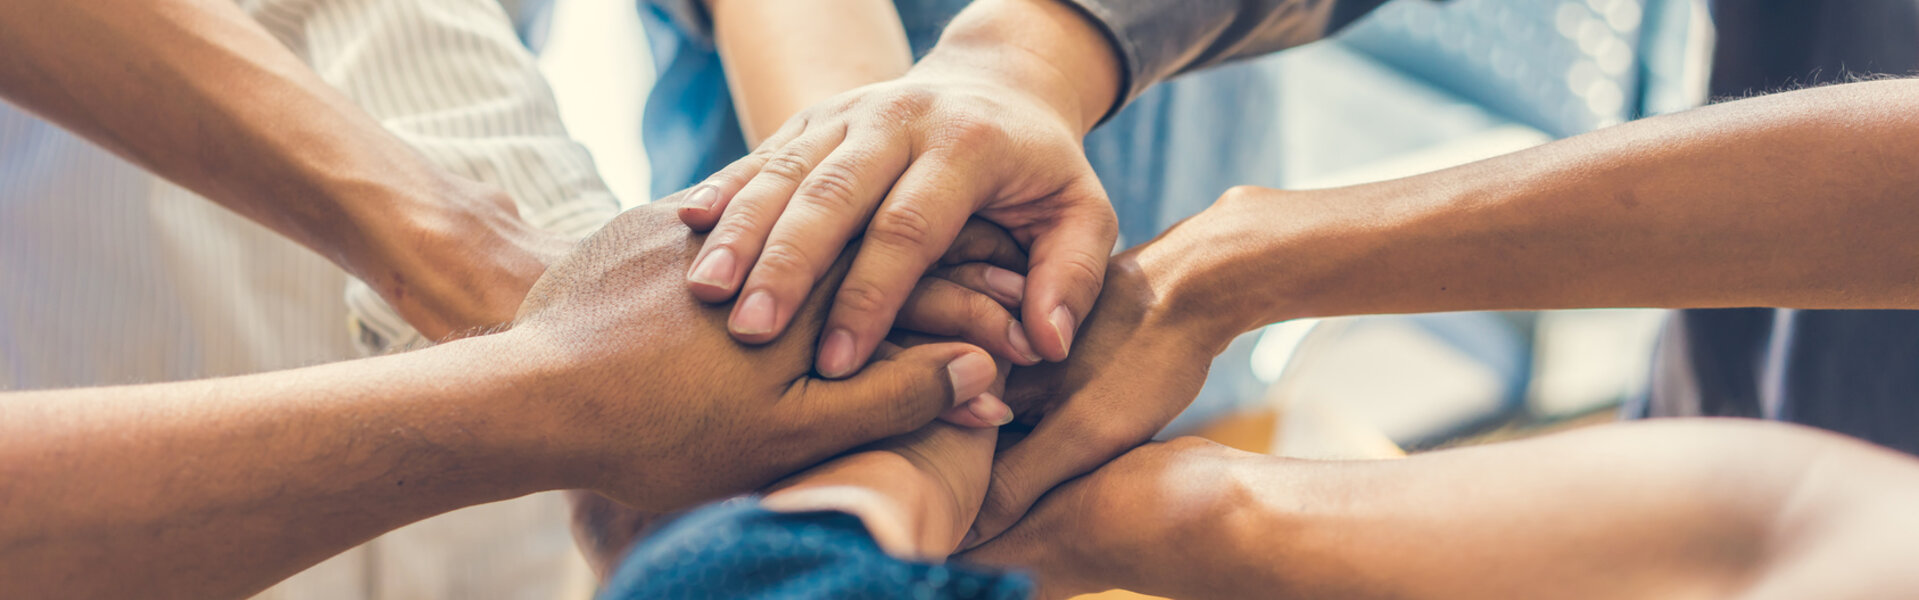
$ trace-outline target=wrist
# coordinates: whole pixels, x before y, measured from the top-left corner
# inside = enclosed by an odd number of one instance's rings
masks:
[[[1392,238],[1383,207],[1368,205],[1368,198],[1342,191],[1293,192],[1244,186],[1227,191],[1215,204],[1138,249],[1140,262],[1158,274],[1165,301],[1185,324],[1222,348],[1236,336],[1270,324],[1296,319],[1342,315],[1363,307],[1363,294],[1391,292],[1389,283],[1384,290],[1360,284],[1361,276],[1377,272],[1371,262],[1381,241]]]
[[[491,478],[504,484],[511,496],[558,489],[598,489],[595,477],[606,470],[595,468],[600,457],[591,444],[593,437],[585,434],[557,401],[568,396],[567,384],[578,378],[576,364],[538,338],[512,331],[462,339],[410,353],[432,362],[420,371],[438,373],[443,385],[460,387],[459,418],[475,446],[472,467],[489,473]]]
[[[982,0],[965,9],[945,31],[933,51],[908,73],[963,73],[1034,96],[1082,136],[1101,121],[1120,98],[1121,60],[1102,29],[1079,10],[1059,0]]]

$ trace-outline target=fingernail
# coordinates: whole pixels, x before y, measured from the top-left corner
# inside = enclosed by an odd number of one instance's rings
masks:
[[[958,547],[960,550],[970,549],[973,544],[977,542],[980,536],[977,532],[970,529],[961,541]]]
[[[689,282],[722,288],[729,288],[733,278],[736,261],[734,255],[730,249],[722,247],[712,251],[696,265],[688,277]]]
[[[991,358],[983,354],[975,352],[969,352],[947,364],[947,369],[954,394],[956,406],[964,403],[987,392],[996,377],[996,366]]]
[[[1028,363],[1036,363],[1042,359],[1033,348],[1021,325],[1018,321],[1009,321],[1008,330],[1009,341],[1014,350]]]
[[[835,378],[847,376],[854,370],[853,359],[855,351],[853,337],[846,329],[834,329],[827,337],[821,348],[819,366],[821,373],[828,377]]]
[[[1070,310],[1062,304],[1054,310],[1049,317],[1049,323],[1054,329],[1062,350],[1069,352],[1074,334],[1074,318]]]
[[[1012,422],[1014,416],[1009,406],[992,394],[988,393],[977,396],[968,402],[967,409],[974,416],[985,422],[990,423],[995,426],[1002,426]]]
[[[1023,297],[1024,277],[1009,270],[993,267],[988,267],[985,272],[984,277],[985,282],[992,291],[1000,295],[1002,300],[1012,303],[1019,303]]]
[[[708,185],[702,185],[688,196],[683,205],[705,211],[710,211],[719,199],[716,186]]]
[[[730,325],[735,333],[747,335],[755,335],[769,333],[774,330],[774,300],[765,290],[752,292],[742,301],[736,314]]]

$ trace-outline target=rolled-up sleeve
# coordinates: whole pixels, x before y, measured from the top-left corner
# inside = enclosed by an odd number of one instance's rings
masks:
[[[1150,87],[1176,75],[1238,59],[1264,54],[1319,40],[1380,5],[1386,0],[1063,0],[1075,5],[1102,27],[1121,58],[1124,94],[1113,108],[1115,112]]]

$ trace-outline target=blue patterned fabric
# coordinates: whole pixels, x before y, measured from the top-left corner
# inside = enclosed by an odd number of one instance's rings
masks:
[[[904,562],[883,553],[857,517],[843,512],[780,513],[763,509],[755,498],[709,504],[675,521],[646,538],[626,558],[599,599],[606,600],[709,598],[746,599],[814,599],[1012,600],[1032,597],[1032,580],[1017,573],[997,573],[960,566]]]

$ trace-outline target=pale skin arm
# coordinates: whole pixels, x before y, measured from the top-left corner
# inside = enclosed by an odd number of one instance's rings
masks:
[[[1405,179],[1333,190],[1298,192],[1240,188],[1203,215],[1181,225],[1141,253],[1140,262],[1171,276],[1184,291],[1172,304],[1196,315],[1221,315],[1207,327],[1215,339],[1267,323],[1307,316],[1471,310],[1601,307],[1777,307],[1879,309],[1919,309],[1919,80],[1893,80],[1787,92],[1626,124],[1469,165]]]
[[[1316,462],[1243,453],[1191,438],[1142,448],[1049,494],[1019,526],[963,559],[1035,567],[1047,597],[1116,587],[1177,598],[1395,598],[1418,599],[1555,597],[1560,598],[1899,598],[1919,591],[1919,581],[1907,564],[1919,521],[1908,508],[1919,499],[1919,460],[1814,429],[1753,422],[1692,420],[1614,425],[1528,440],[1373,462]]]
[[[705,0],[714,24],[715,41],[728,75],[728,82],[749,147],[760,143],[794,114],[820,101],[853,88],[899,77],[913,64],[906,35],[892,0]]]
[[[439,169],[337,91],[230,0],[108,0],[81,2],[0,1],[0,96],[307,247],[367,282],[430,338],[509,319],[528,286],[567,245],[523,222],[506,194]]]

